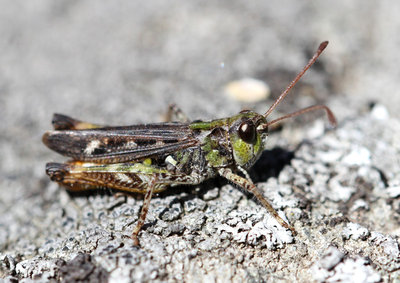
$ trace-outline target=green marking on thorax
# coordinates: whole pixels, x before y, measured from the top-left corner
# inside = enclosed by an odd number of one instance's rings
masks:
[[[228,163],[228,157],[221,154],[222,153],[218,150],[219,148],[218,140],[213,137],[213,136],[209,135],[208,136],[204,138],[204,143],[202,147],[202,148],[206,153],[206,159],[209,163],[210,165],[215,167],[219,167]]]
[[[217,150],[211,150],[211,151],[207,153],[206,158],[210,165],[211,165],[214,167],[220,167],[224,165],[227,165],[228,161],[227,157],[220,154],[221,153]]]
[[[217,127],[228,126],[232,125],[234,122],[240,119],[244,118],[248,118],[250,119],[256,116],[259,116],[259,114],[255,112],[251,111],[248,112],[242,113],[240,113],[231,117],[224,118],[207,121],[194,122],[189,125],[190,129],[195,130],[211,130]]]
[[[191,130],[211,130],[217,127],[221,127],[227,124],[227,118],[222,118],[224,119],[220,119],[209,121],[204,121],[191,123],[189,126]]]

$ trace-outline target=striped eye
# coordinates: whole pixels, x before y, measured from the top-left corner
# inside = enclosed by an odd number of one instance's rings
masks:
[[[240,124],[238,132],[239,136],[244,142],[249,143],[254,143],[254,142],[256,139],[256,128],[254,124],[251,120],[246,120],[248,121],[245,121]]]

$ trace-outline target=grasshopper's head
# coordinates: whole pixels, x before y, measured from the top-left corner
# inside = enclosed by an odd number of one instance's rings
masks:
[[[264,149],[264,145],[267,138],[268,132],[267,122],[265,117],[254,112],[246,110],[231,118],[229,132],[230,140],[234,159],[236,164],[246,169],[250,168],[254,164],[261,154]]]
[[[266,140],[269,126],[285,119],[303,114],[310,111],[321,109],[326,111],[329,120],[332,126],[336,126],[336,120],[330,109],[324,105],[314,105],[284,116],[269,122],[266,119],[276,107],[284,98],[293,87],[316,60],[329,43],[326,41],[321,43],[318,49],[304,68],[274,102],[265,114],[261,115],[251,111],[242,111],[239,115],[232,117],[229,122],[230,128],[229,132],[230,136],[230,140],[232,145],[233,155],[236,164],[246,169],[250,168],[256,161],[264,149],[264,144]]]

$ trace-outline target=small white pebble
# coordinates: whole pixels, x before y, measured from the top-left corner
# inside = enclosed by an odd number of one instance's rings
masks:
[[[257,102],[266,99],[270,93],[270,89],[268,85],[263,81],[251,78],[244,78],[239,80],[233,81],[227,84],[224,89],[227,94],[234,99],[239,101],[246,102]]]

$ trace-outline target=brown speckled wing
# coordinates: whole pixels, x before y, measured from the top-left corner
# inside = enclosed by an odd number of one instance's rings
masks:
[[[168,154],[189,147],[195,146],[200,142],[194,136],[187,123],[156,123],[154,124],[148,124],[118,127],[110,127],[76,130],[61,130],[49,131],[44,134],[43,139],[44,144],[53,150],[63,155],[73,158],[74,160],[87,161],[101,163],[113,163],[142,160],[151,157]]]

